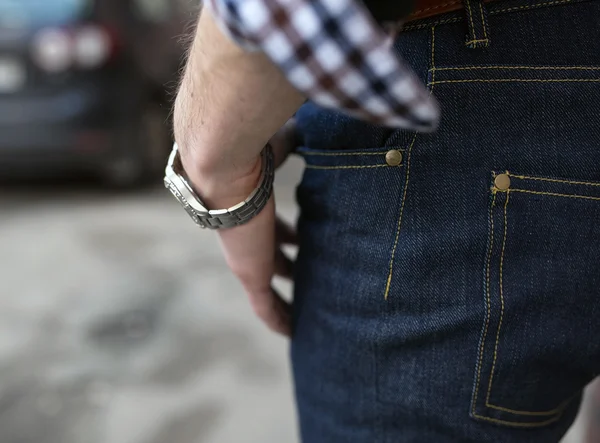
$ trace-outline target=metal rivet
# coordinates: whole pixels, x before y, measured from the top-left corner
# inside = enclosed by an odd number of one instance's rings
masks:
[[[403,159],[402,153],[400,151],[396,150],[390,150],[386,153],[385,160],[386,158],[386,163],[390,166],[397,166],[401,164]]]
[[[495,177],[494,184],[496,188],[497,189],[503,191],[508,190],[510,186],[511,182],[510,177],[508,174],[500,174]]]

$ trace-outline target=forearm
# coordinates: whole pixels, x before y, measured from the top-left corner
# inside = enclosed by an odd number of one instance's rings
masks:
[[[176,102],[174,113],[175,138],[180,147],[184,166],[189,177],[196,187],[201,188],[204,197],[218,199],[225,185],[255,174],[258,155],[271,136],[288,120],[305,99],[286,79],[273,63],[264,54],[245,52],[228,39],[216,25],[208,9],[202,12]]]

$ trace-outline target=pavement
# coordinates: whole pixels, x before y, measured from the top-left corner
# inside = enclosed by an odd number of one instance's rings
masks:
[[[298,443],[286,342],[265,329],[254,317],[240,287],[227,270],[214,233],[198,230],[162,187],[134,193],[118,193],[76,186],[12,188],[0,190],[0,443]],[[278,211],[291,221],[296,217],[293,193],[302,171],[302,161],[292,158],[278,174],[276,186]],[[278,281],[276,286],[289,297],[290,286]],[[577,428],[567,442],[582,443]]]
[[[0,190],[0,443],[240,443],[295,443],[297,439],[287,342],[266,330],[254,317],[237,281],[228,273],[214,233],[198,230],[170,195],[161,187],[131,194],[66,186],[11,188]],[[289,220],[295,220],[294,187],[301,174],[302,161],[293,159],[279,172],[276,185],[278,209]],[[278,281],[277,287],[289,296],[290,286]]]

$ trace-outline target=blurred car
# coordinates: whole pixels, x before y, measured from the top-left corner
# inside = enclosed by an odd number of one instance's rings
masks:
[[[161,20],[147,19],[147,11],[156,11],[157,0],[0,0],[0,174],[21,175],[59,174],[70,170],[94,172],[113,185],[131,185],[162,171],[170,146],[169,111],[168,98],[164,91],[164,83],[174,80],[183,51],[173,35],[183,29],[172,23],[183,23],[176,15],[170,14]],[[168,42],[161,52],[157,46],[153,56],[152,39]]]

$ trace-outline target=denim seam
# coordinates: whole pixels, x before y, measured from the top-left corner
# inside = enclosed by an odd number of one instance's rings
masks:
[[[393,273],[393,266],[401,228],[405,203],[409,181],[410,175],[410,160],[411,152],[417,137],[418,133],[415,133],[407,151],[407,159],[406,161],[407,169],[401,206],[393,246],[389,266],[388,276],[384,294],[384,300],[388,299]]]
[[[482,2],[484,0],[465,0],[464,4],[465,3],[470,25],[469,28],[469,38],[466,43],[466,45],[472,48],[479,47],[483,47],[488,46],[489,42],[487,35],[487,31],[484,16]],[[473,12],[472,3],[477,2],[480,9],[482,22],[480,26],[474,19],[473,16]],[[478,31],[481,27],[483,33],[483,37],[478,35]]]
[[[554,422],[561,418],[560,414],[552,418],[545,421],[539,422],[516,422],[498,419],[490,417],[473,414],[473,416],[479,419],[495,423],[513,426],[516,427],[525,427],[529,428],[545,426]]]
[[[467,45],[475,43],[486,42],[488,42],[488,39],[484,38],[485,39],[476,39],[470,40],[466,42]]]
[[[517,11],[538,8],[546,6],[558,5],[563,4],[572,3],[574,0],[557,0],[555,1],[547,2],[543,3],[539,3],[531,5],[527,5],[519,6],[492,11],[492,14],[497,14]]]
[[[496,335],[496,340],[494,350],[492,367],[489,380],[485,406],[494,407],[489,403],[493,381],[497,359],[499,339],[503,321],[504,314],[504,310],[503,277],[503,270],[505,250],[507,234],[507,211],[510,195],[510,191],[507,191],[504,207],[504,217],[503,236],[499,268],[499,292],[501,304],[500,316],[499,323]]]
[[[502,190],[492,187],[493,198],[490,208],[490,232],[486,265],[486,284],[485,288],[487,305],[486,320],[480,346],[477,367],[477,375],[472,404],[472,416],[481,419],[498,423],[524,427],[534,427],[549,424],[559,419],[572,398],[568,399],[552,410],[548,411],[520,411],[490,404],[490,398],[497,359],[499,339],[504,315],[503,270],[507,232],[507,211],[510,193],[516,192],[563,197],[585,199],[600,201],[600,197],[586,196],[574,194],[568,194],[534,191],[516,188]],[[494,351],[494,356],[489,380],[485,406],[494,409],[516,415],[533,416],[547,416],[554,415],[554,417],[542,422],[530,423],[507,421],[479,415],[476,412],[477,399],[481,377],[481,372],[489,323],[491,316],[490,265],[493,248],[493,242],[495,236],[493,210],[495,206],[496,195],[500,192],[506,194],[506,200],[504,206],[504,229],[499,268],[499,291],[501,306],[500,316]],[[581,185],[600,186],[600,183],[557,179],[519,175],[512,175],[506,170],[506,174],[519,179],[526,179]],[[497,176],[493,172],[493,177]]]
[[[553,410],[541,412],[519,411],[490,404],[489,401],[495,369],[495,365],[497,358],[497,351],[504,310],[503,283],[503,267],[505,248],[507,233],[507,209],[510,192],[516,192],[529,193],[539,195],[546,195],[562,197],[587,199],[600,201],[600,197],[584,196],[573,194],[552,193],[548,192],[534,191],[515,188],[510,188],[506,191],[496,190],[498,192],[506,192],[506,200],[504,210],[504,233],[503,242],[500,260],[499,279],[499,286],[501,302],[501,310],[499,326],[498,328],[494,353],[494,361],[491,372],[486,401],[486,406],[495,409],[519,415],[541,416],[548,415],[560,414],[567,406],[572,399],[567,400]],[[600,183],[552,179],[519,175],[513,175],[507,172],[508,175],[516,178],[528,180],[528,179],[535,180],[581,185],[600,186]]]
[[[406,176],[400,210],[398,218],[397,226],[389,264],[388,276],[384,293],[384,300],[388,299],[390,289],[393,275],[393,267],[402,224],[405,205],[409,182],[410,176],[410,165],[412,149],[419,133],[416,131],[407,150],[406,169]],[[432,34],[431,41],[431,68],[435,68],[435,26],[430,29]],[[433,86],[430,90],[430,96],[433,92]],[[432,74],[432,82],[434,79],[434,71]]]
[[[482,25],[484,36],[484,40],[489,42],[488,32],[487,27],[487,21],[485,17],[483,6],[483,0],[480,0],[479,5],[480,13],[481,15]]]
[[[557,197],[561,197],[581,199],[600,201],[600,197],[587,196],[574,194],[567,194],[548,192],[534,191],[522,189],[510,189],[511,192],[516,192],[532,194],[539,195],[545,195]]]
[[[500,288],[502,285],[502,269],[507,231],[507,211],[509,191],[501,191],[494,187],[492,187],[493,198],[490,206],[489,219],[490,227],[489,246],[486,267],[486,299],[488,307],[484,332],[480,347],[477,380],[472,402],[472,416],[482,420],[519,427],[540,427],[552,423],[560,418],[564,409],[570,400],[568,400],[558,408],[548,412],[540,412],[518,411],[489,404],[489,397],[493,380],[493,376],[497,355],[497,350],[504,308],[504,303],[502,289],[500,290],[501,300],[501,315],[496,338],[496,344],[494,354],[494,361],[492,367],[485,406],[494,409],[511,413],[517,415],[556,415],[548,420],[540,422],[520,422],[498,419],[491,417],[480,415],[476,413],[476,407],[480,381],[481,379],[481,369],[483,365],[483,354],[485,351],[485,342],[487,338],[488,327],[491,316],[491,301],[490,278],[491,258],[493,250],[493,241],[495,236],[493,219],[494,219],[493,211],[495,206],[496,196],[498,192],[506,192],[507,196],[504,207],[504,234],[500,262]],[[493,176],[497,175],[493,172]]]
[[[493,15],[524,10],[535,9],[547,6],[566,4],[575,2],[573,0],[556,0],[558,1],[545,2],[502,9],[490,10],[488,14]],[[453,18],[445,19],[432,22],[404,26],[403,32],[404,31],[416,30],[444,24],[459,22],[464,19],[460,17],[455,17]]]
[[[510,79],[476,79],[454,80],[444,80],[436,82],[429,83],[429,85],[455,83],[505,83],[510,82],[541,83],[582,82],[588,82],[592,83],[596,82],[600,82],[600,79],[527,79],[514,78]]]
[[[554,409],[549,411],[534,412],[528,411],[519,411],[490,404],[486,404],[487,407],[501,411],[507,412],[515,415],[536,416],[552,416],[557,414],[560,415],[568,405],[572,399],[572,397],[562,403]]]
[[[341,152],[337,153],[317,152],[300,152],[299,154],[302,156],[349,156],[372,155],[378,155],[385,156],[388,150],[384,151],[374,152]],[[395,149],[401,152],[406,151],[403,149]]]
[[[465,3],[467,10],[467,15],[469,19],[470,23],[470,25],[469,29],[471,38],[467,43],[468,44],[472,42],[482,41],[477,37],[476,33],[471,6],[471,1],[473,0],[466,0]]]
[[[417,30],[420,29],[434,27],[438,25],[458,22],[463,20],[459,17],[455,17],[457,18],[454,18],[442,20],[437,21],[433,23],[429,23],[414,25],[408,25],[404,27],[403,31]]]
[[[322,170],[343,169],[362,169],[369,168],[392,167],[401,167],[401,165],[396,166],[392,166],[387,164],[379,164],[375,165],[360,165],[338,166],[330,166],[310,165],[306,165],[306,169],[318,169]]]
[[[448,67],[434,68],[435,71],[465,70],[472,70],[495,69],[520,69],[543,70],[600,70],[600,67],[596,66],[485,66],[480,66],[454,67]]]
[[[484,290],[487,310],[486,311],[486,317],[485,326],[482,332],[477,365],[477,374],[475,388],[473,395],[472,406],[472,414],[476,417],[476,406],[481,376],[481,370],[483,363],[483,355],[485,347],[491,314],[490,289],[490,267],[494,238],[494,229],[493,210],[495,206],[496,196],[497,196],[496,192],[492,192],[493,196],[490,207],[488,221],[490,228],[490,233],[488,239],[488,245],[487,258],[485,268],[485,286]]]
[[[522,175],[510,174],[510,176],[520,179],[527,180],[544,181],[556,183],[561,183],[577,185],[591,186],[600,187],[600,182],[576,181],[560,179],[541,177],[526,176]]]

